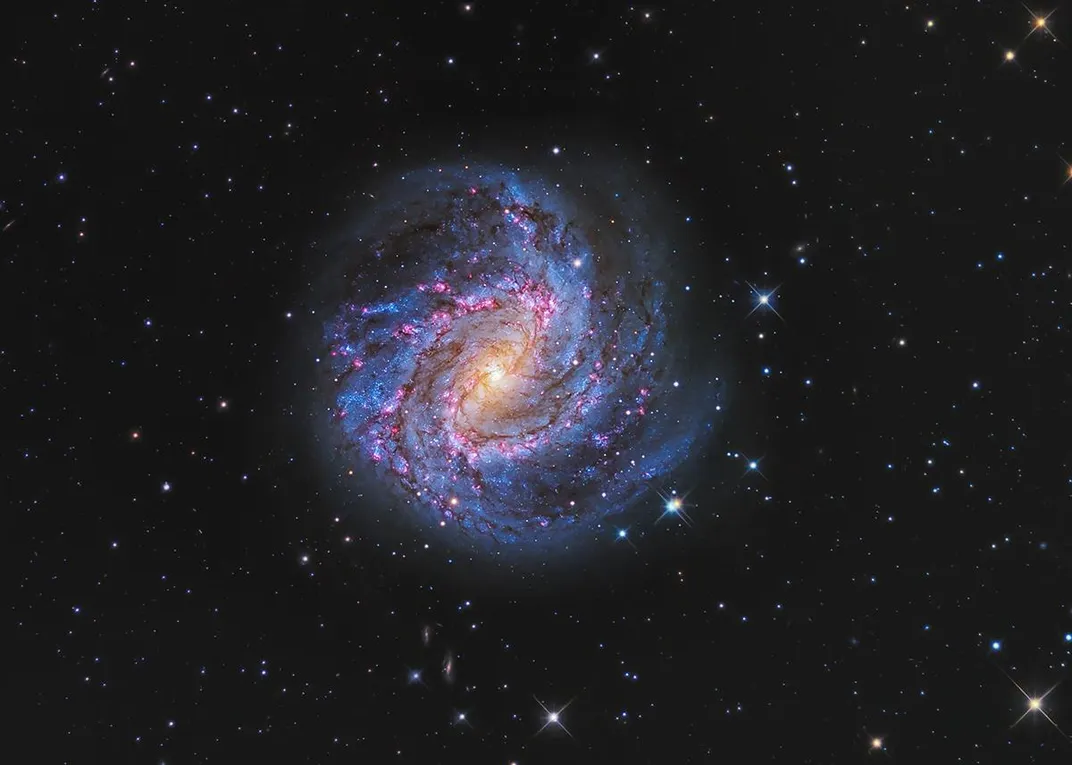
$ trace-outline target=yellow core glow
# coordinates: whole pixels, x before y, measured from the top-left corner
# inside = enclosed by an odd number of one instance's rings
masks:
[[[505,344],[501,346],[489,349],[478,358],[473,365],[473,387],[466,396],[462,406],[463,412],[469,416],[483,420],[489,416],[494,417],[505,407],[509,406],[510,397],[516,393],[515,388],[518,381],[515,373],[520,349],[512,344]]]

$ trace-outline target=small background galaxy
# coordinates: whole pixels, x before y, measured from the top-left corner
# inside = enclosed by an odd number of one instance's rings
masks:
[[[0,138],[0,475],[9,576],[4,761],[33,763],[489,765],[1068,765],[1072,760],[1072,366],[1072,5],[1009,2],[808,4],[412,1],[162,3],[80,0],[5,7]]]
[[[624,175],[622,166],[598,166],[589,156],[587,168],[564,172],[560,162],[548,180],[537,168],[513,170],[491,165],[435,166],[408,172],[369,198],[368,209],[337,253],[343,298],[325,324],[324,388],[333,398],[332,424],[347,458],[335,464],[344,477],[375,475],[391,488],[416,523],[459,531],[480,546],[516,559],[531,548],[549,555],[568,551],[578,533],[587,541],[614,540],[611,520],[656,486],[664,485],[698,438],[708,441],[722,408],[712,349],[702,353],[694,339],[708,334],[704,326],[689,327],[688,253],[674,248],[650,180]]]

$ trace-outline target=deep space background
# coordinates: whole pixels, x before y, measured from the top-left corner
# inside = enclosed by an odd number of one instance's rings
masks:
[[[153,4],[87,1],[23,6],[5,17],[0,192],[2,475],[10,589],[5,664],[10,752],[33,762],[688,763],[1066,763],[1072,760],[1072,528],[1070,308],[1072,219],[1072,8],[1003,2],[826,4],[410,3]],[[676,243],[678,282],[701,308],[669,327],[669,339],[706,344],[727,396],[717,429],[623,518],[576,550],[550,550],[539,566],[516,566],[509,551],[466,554],[344,469],[324,428],[313,362],[322,349],[324,266],[375,193],[400,173],[490,154],[567,177],[595,154],[644,173],[656,228]],[[665,513],[668,491],[688,498],[682,513]]]

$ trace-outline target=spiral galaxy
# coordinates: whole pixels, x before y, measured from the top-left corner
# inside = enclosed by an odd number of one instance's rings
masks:
[[[691,378],[684,339],[702,329],[674,324],[674,288],[684,301],[685,284],[668,281],[674,253],[646,228],[644,197],[615,190],[549,182],[535,174],[492,166],[461,166],[415,171],[381,194],[369,195],[374,210],[346,253],[341,298],[324,325],[325,364],[332,388],[332,427],[350,452],[353,472],[379,480],[422,524],[456,528],[471,539],[494,545],[558,540],[581,529],[598,529],[608,515],[620,513],[682,462],[696,439],[710,429],[716,394],[709,381]]]

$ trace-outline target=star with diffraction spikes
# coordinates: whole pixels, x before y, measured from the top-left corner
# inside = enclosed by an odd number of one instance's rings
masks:
[[[418,684],[426,687],[421,670],[417,669],[409,669],[407,672],[407,683],[411,685],[416,685]]]
[[[671,516],[679,517],[686,526],[692,526],[692,519],[687,515],[686,508],[691,506],[686,504],[683,496],[678,496],[675,489],[668,494],[659,491],[659,496],[663,503],[663,512],[656,520],[657,525],[664,517]]]
[[[1055,35],[1049,25],[1049,18],[1053,15],[1055,11],[1051,11],[1044,15],[1039,14],[1033,11],[1025,5],[1023,7],[1032,15],[1032,26],[1031,30],[1025,38],[1025,40],[1040,31],[1051,36],[1056,41],[1058,41]]]
[[[780,285],[771,290],[765,291],[760,290],[750,283],[747,284],[755,296],[755,305],[747,315],[750,316],[758,310],[762,308],[768,309],[784,322],[784,318],[780,315],[773,305],[777,292],[780,288]]]
[[[1033,696],[1028,693],[1014,680],[1003,669],[1002,672],[1024,697],[1027,701],[1027,709],[1017,720],[1012,723],[1010,729],[1016,726],[1027,717],[1033,713],[1037,713],[1043,716],[1054,728],[1062,737],[1071,742],[1072,738],[1065,734],[1053,719],[1049,715],[1044,707],[1045,699],[1058,687],[1059,683],[1053,686],[1040,696]]]
[[[893,759],[891,754],[888,748],[886,740],[882,736],[874,735],[865,728],[863,730],[863,736],[867,743],[869,754],[874,755],[882,755],[888,759]]]
[[[565,727],[562,721],[561,716],[567,707],[572,703],[572,699],[559,709],[554,711],[550,709],[542,702],[535,696],[533,697],[544,711],[546,715],[546,719],[543,726],[536,732],[537,736],[550,726],[556,726],[562,729],[568,736],[573,737],[569,730]]]
[[[635,545],[629,537],[627,528],[623,528],[616,530],[615,540],[616,542],[620,541],[624,541],[636,551],[638,550]]]
[[[454,713],[453,722],[453,726],[465,726],[471,728],[473,727],[466,712],[459,711]]]
[[[743,478],[750,473],[756,473],[766,480],[766,476],[759,470],[759,466],[763,458],[751,459],[742,454],[741,455],[746,463],[746,469],[744,474],[742,474],[742,478]]]

